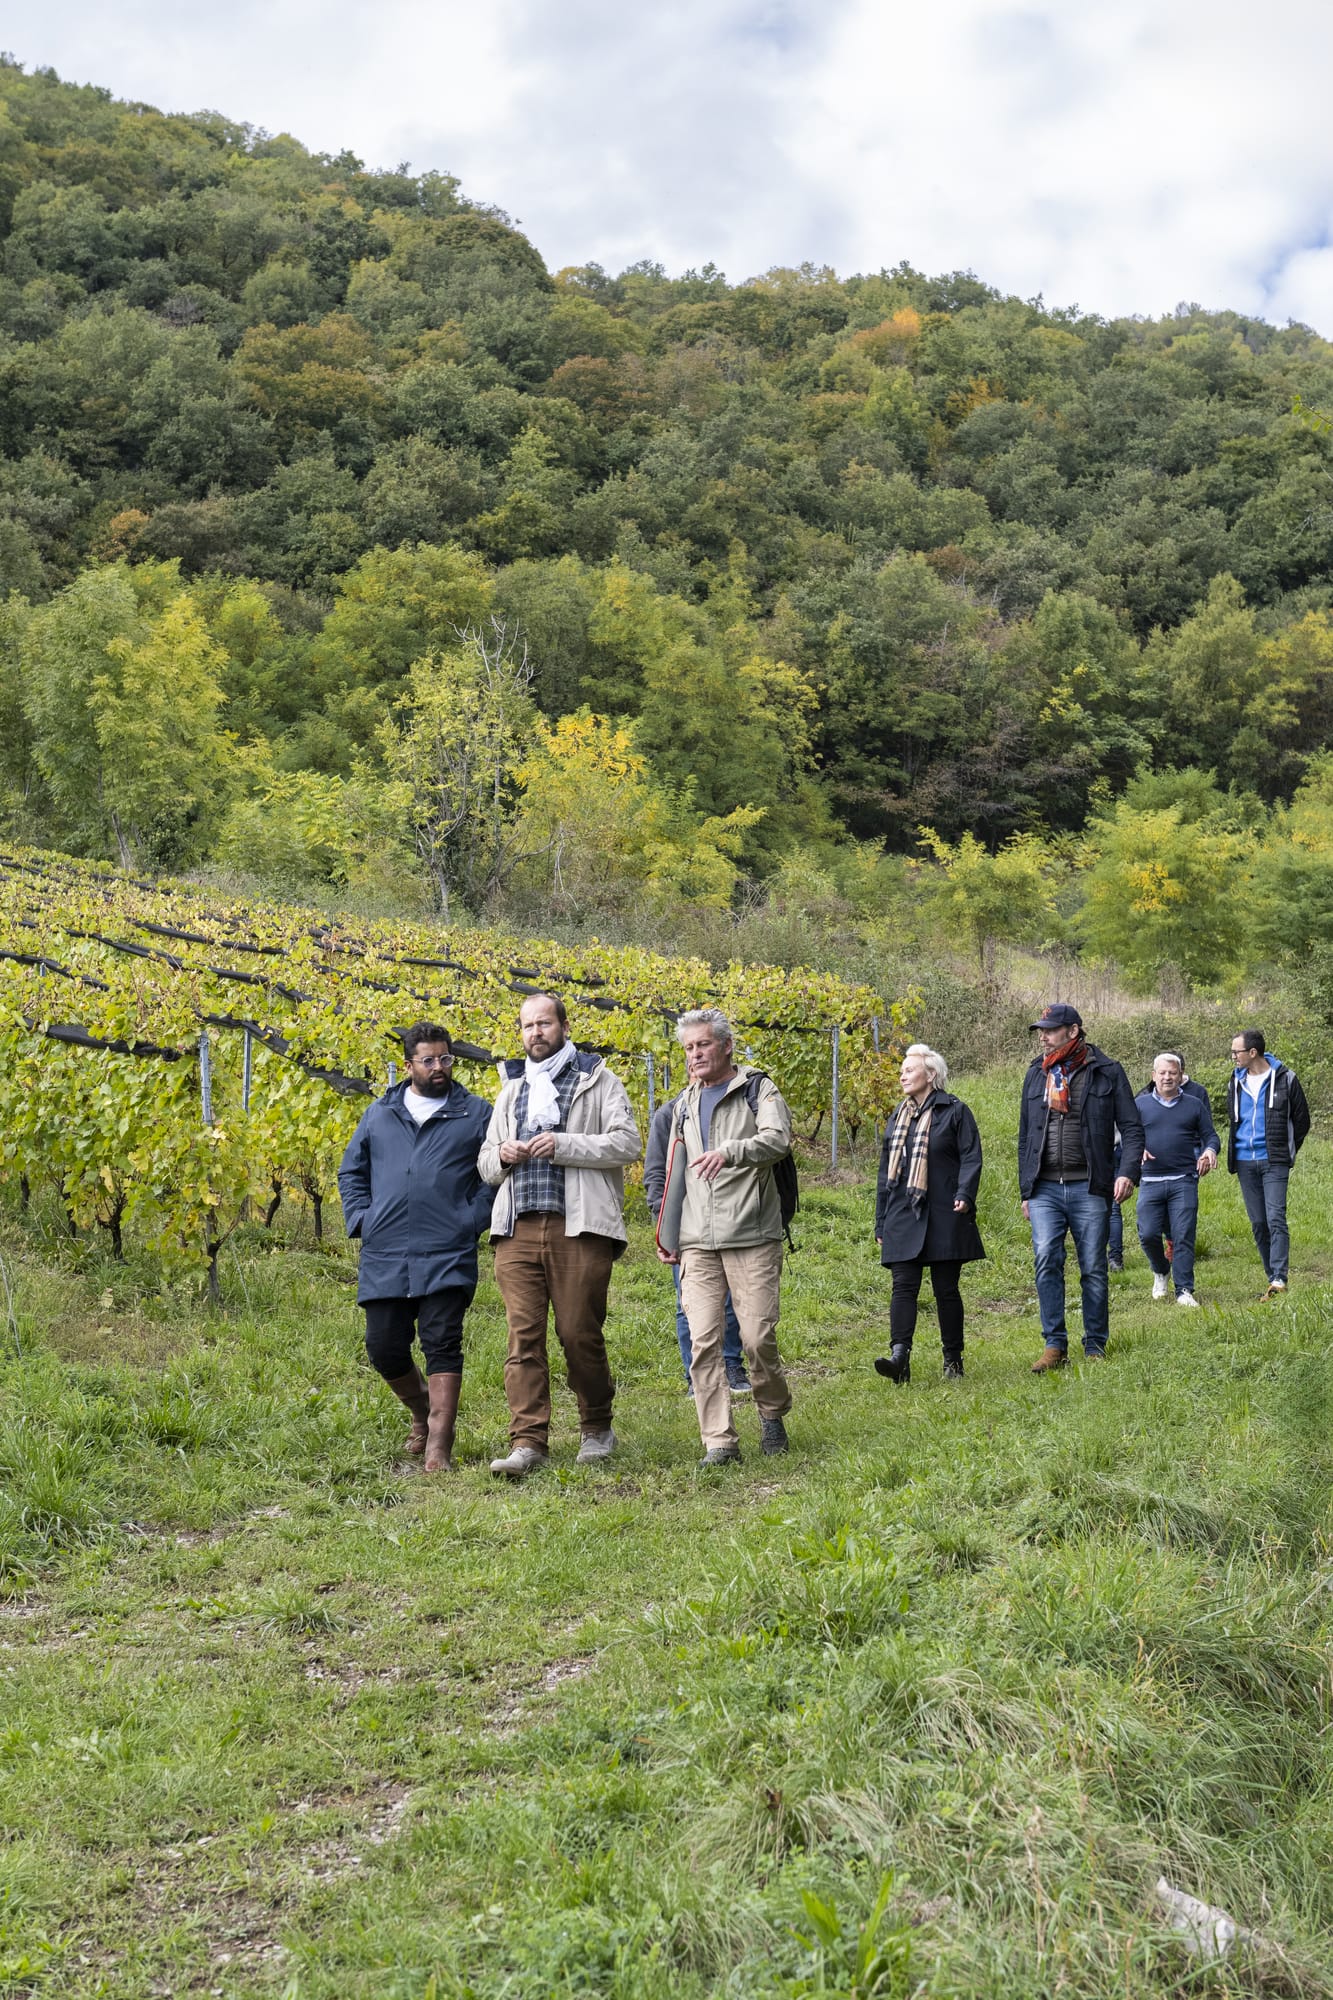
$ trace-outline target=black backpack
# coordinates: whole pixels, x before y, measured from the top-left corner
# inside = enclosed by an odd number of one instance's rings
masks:
[[[796,1248],[791,1235],[790,1224],[798,1210],[800,1201],[798,1173],[793,1153],[789,1152],[771,1164],[771,1170],[779,1199],[782,1224],[788,1247],[793,1252]],[[757,1123],[759,1084],[765,1072],[753,1071],[747,1080],[745,1094],[749,1108]]]

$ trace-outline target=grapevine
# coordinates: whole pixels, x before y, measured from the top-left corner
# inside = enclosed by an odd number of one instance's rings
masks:
[[[131,1233],[168,1263],[185,1261],[217,1284],[218,1251],[245,1212],[270,1213],[285,1195],[312,1208],[318,1227],[348,1135],[401,1056],[400,1031],[416,1018],[443,1019],[455,1037],[460,1073],[474,1090],[494,1095],[497,1060],[517,1050],[516,1013],[524,993],[549,989],[565,1000],[575,1040],[607,1055],[646,1124],[649,1094],[682,1079],[674,1022],[690,1006],[719,1004],[735,1022],[738,1054],[773,1074],[803,1128],[817,1127],[829,1108],[831,1029],[840,1029],[843,1115],[853,1127],[883,1118],[895,1094],[891,1066],[903,1038],[906,1008],[824,974],[733,962],[719,973],[702,961],[592,943],[578,948],[426,923],[334,920],[298,907],[227,900],[190,885],[139,880],[94,863],[34,851],[0,850],[0,1178],[55,1186],[73,1226],[101,1230],[117,1256]],[[206,1118],[201,1095],[204,1061],[212,1091]]]

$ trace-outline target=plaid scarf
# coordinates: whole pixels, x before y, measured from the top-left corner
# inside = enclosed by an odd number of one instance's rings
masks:
[[[1079,1029],[1061,1049],[1047,1053],[1041,1058],[1046,1075],[1045,1100],[1048,1110],[1068,1115],[1070,1107],[1070,1075],[1087,1060],[1088,1048],[1083,1032]]]
[[[913,1212],[919,1214],[927,1197],[928,1171],[927,1149],[932,1119],[934,1091],[921,1105],[910,1097],[905,1097],[895,1112],[890,1138],[885,1183],[893,1185],[903,1178]]]

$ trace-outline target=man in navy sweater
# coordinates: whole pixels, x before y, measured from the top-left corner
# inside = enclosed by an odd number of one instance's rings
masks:
[[[1140,1241],[1153,1272],[1153,1299],[1168,1298],[1174,1278],[1177,1305],[1195,1307],[1194,1262],[1199,1180],[1216,1166],[1221,1145],[1204,1092],[1183,1088],[1183,1062],[1177,1054],[1163,1052],[1153,1063],[1153,1086],[1137,1095],[1136,1104],[1144,1127],[1144,1149],[1137,1208],[1137,1225]],[[1168,1263],[1162,1237],[1173,1243],[1172,1261]]]

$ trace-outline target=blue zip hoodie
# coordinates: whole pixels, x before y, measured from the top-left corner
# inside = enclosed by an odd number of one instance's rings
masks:
[[[1267,1161],[1266,1132],[1267,1111],[1272,1098],[1271,1082],[1273,1073],[1278,1067],[1277,1059],[1270,1053],[1264,1057],[1269,1067],[1269,1076],[1262,1081],[1257,1097],[1246,1087],[1244,1066],[1237,1066],[1235,1073],[1237,1100],[1237,1115],[1234,1145],[1235,1158],[1244,1161]]]

